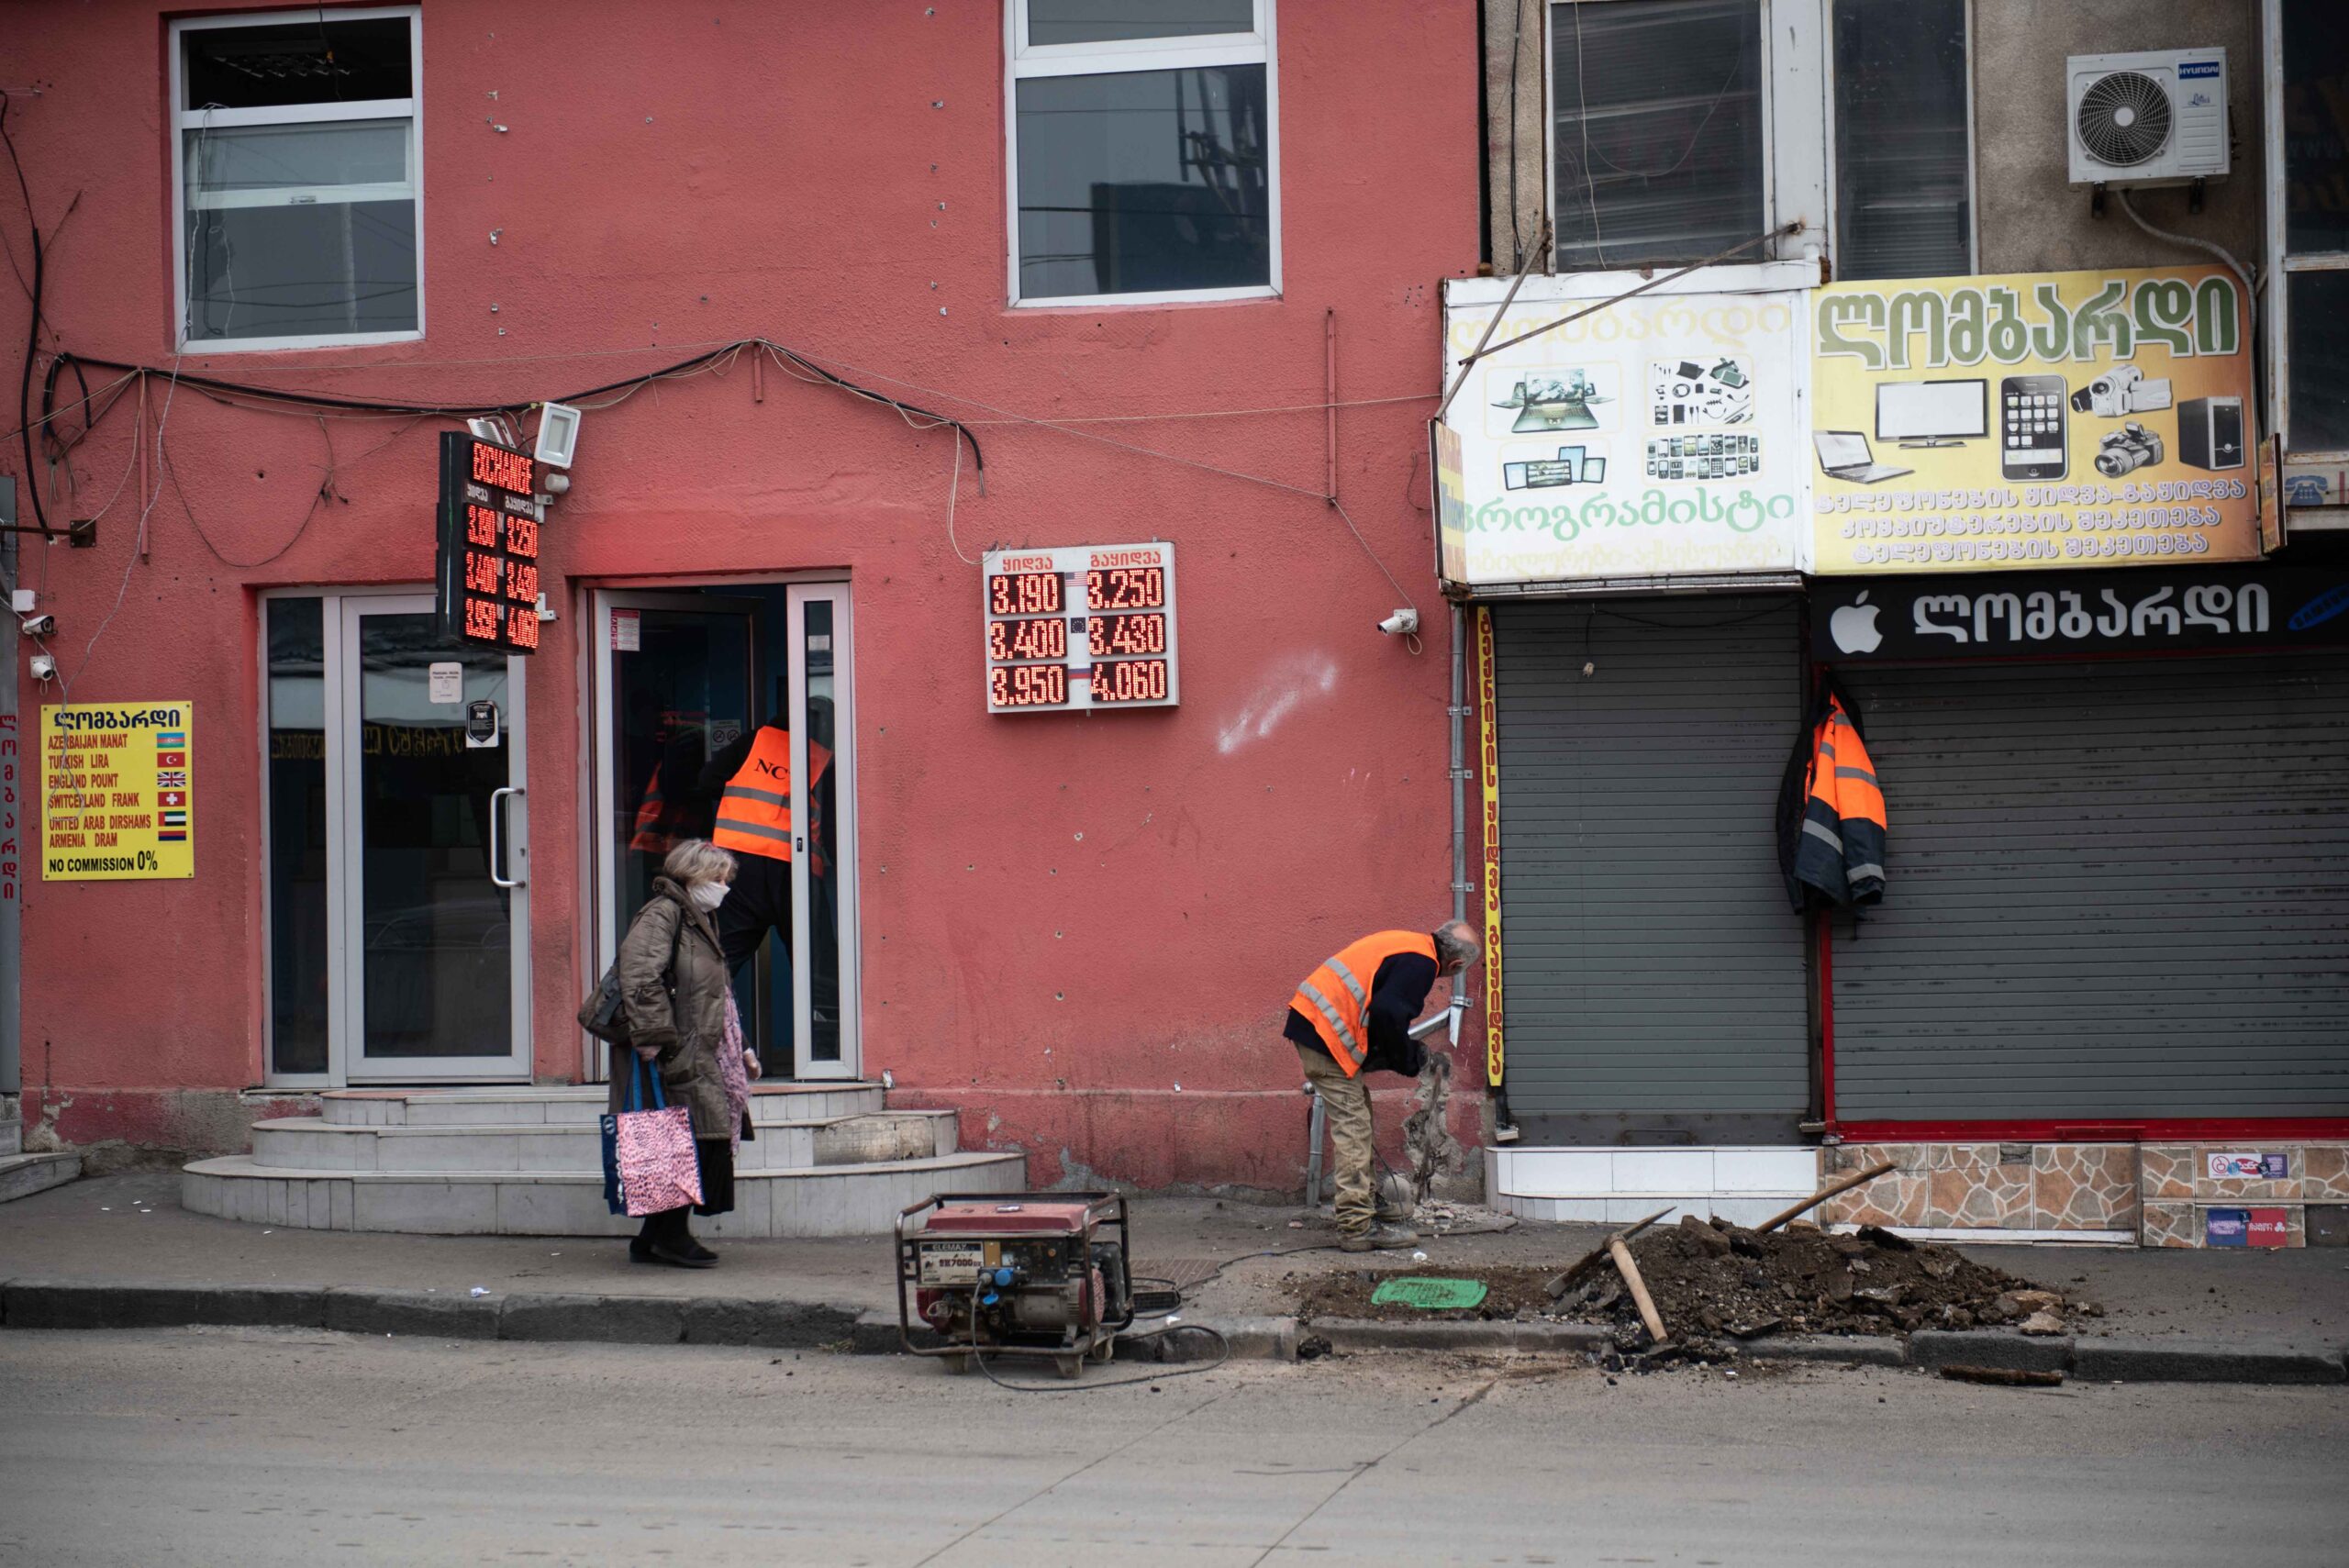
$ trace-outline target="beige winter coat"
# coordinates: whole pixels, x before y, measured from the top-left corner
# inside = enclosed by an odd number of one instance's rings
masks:
[[[659,1046],[657,1064],[669,1104],[688,1106],[696,1139],[727,1139],[729,1135],[728,1106],[718,1054],[723,1040],[729,976],[718,935],[708,917],[691,909],[683,889],[667,877],[655,877],[651,895],[622,941],[617,959],[621,1002],[634,1043]],[[610,1109],[622,1110],[636,1060],[633,1051],[616,1046],[611,1065]]]

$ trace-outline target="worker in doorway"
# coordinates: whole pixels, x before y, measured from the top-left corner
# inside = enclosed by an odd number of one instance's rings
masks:
[[[1285,1037],[1295,1044],[1308,1084],[1321,1098],[1334,1147],[1335,1215],[1343,1251],[1360,1252],[1408,1246],[1418,1239],[1402,1214],[1382,1214],[1374,1194],[1374,1124],[1365,1073],[1384,1070],[1416,1077],[1425,1062],[1425,1050],[1407,1033],[1439,976],[1457,976],[1477,962],[1482,951],[1471,926],[1452,920],[1432,933],[1388,929],[1362,938],[1322,963],[1296,991],[1287,1018]]]
[[[719,797],[710,840],[736,855],[739,868],[733,889],[717,914],[718,932],[729,972],[738,971],[773,930],[790,941],[792,923],[790,869],[796,844],[814,839],[818,858],[810,870],[821,870],[831,805],[831,751],[812,735],[807,746],[810,778],[807,792],[815,831],[796,835],[792,814],[791,740],[787,725],[787,684],[778,680],[771,716],[756,730],[717,753],[703,773],[701,792]]]

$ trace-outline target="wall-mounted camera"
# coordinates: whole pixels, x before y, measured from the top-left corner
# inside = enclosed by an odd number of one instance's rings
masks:
[[[2172,406],[2171,381],[2167,378],[2149,379],[2135,365],[2120,365],[2072,394],[2070,404],[2075,412],[2088,413],[2098,417],[2117,418],[2138,413],[2165,410]]]
[[[25,617],[20,623],[20,629],[25,636],[41,638],[55,635],[57,622],[54,616],[47,613],[37,613]]]
[[[33,655],[29,662],[29,670],[35,679],[43,682],[54,680],[57,674],[57,664],[53,656],[44,653]]]
[[[1410,635],[1418,633],[1419,623],[1419,613],[1414,608],[1398,608],[1377,624],[1377,629],[1388,635]]]
[[[2118,478],[2140,468],[2161,462],[2165,454],[2160,436],[2132,419],[2122,429],[2106,434],[2101,440],[2094,462],[2099,473],[2110,478]]]

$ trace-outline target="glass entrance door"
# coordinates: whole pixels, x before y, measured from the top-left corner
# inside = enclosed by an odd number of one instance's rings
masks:
[[[745,862],[734,894],[718,917],[739,960],[735,988],[747,1032],[772,1077],[848,1077],[855,1075],[853,890],[841,868],[852,863],[853,804],[844,748],[846,586],[749,584],[702,592],[600,591],[596,597],[597,965],[607,966],[670,848],[681,839],[723,837]],[[583,1034],[588,1075],[607,1075],[608,1051]],[[727,833],[718,832],[729,783],[747,806],[729,812]]]
[[[528,856],[522,660],[455,643],[441,633],[429,595],[379,595],[340,601],[337,750],[341,831],[339,924],[347,958],[339,999],[348,1080],[353,1084],[529,1078]]]

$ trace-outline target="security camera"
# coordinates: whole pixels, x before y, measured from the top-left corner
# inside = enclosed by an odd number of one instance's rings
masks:
[[[56,679],[57,666],[54,657],[46,653],[34,655],[29,662],[30,672],[37,680],[46,682]]]
[[[1377,629],[1387,635],[1416,635],[1419,626],[1419,614],[1415,608],[1397,608],[1387,617],[1377,624]]]
[[[21,629],[24,635],[37,638],[53,635],[56,629],[56,620],[52,614],[39,613],[26,617],[20,623]]]

